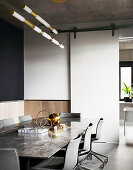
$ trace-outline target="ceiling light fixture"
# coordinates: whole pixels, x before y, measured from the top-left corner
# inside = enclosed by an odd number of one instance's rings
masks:
[[[42,18],[34,12],[27,6],[26,5],[22,5],[22,8],[27,12],[37,19],[37,20],[50,29],[53,33],[58,34],[58,32],[48,23]]]
[[[57,41],[48,34],[45,32],[44,32],[38,27],[33,24],[27,20],[22,16],[16,12],[12,10],[11,13],[11,15],[18,19],[19,20],[23,22],[29,26],[35,31],[38,33],[42,34],[42,36],[43,36],[49,40],[52,40],[50,41],[57,45],[61,48],[64,48],[64,46]]]
[[[52,0],[52,2],[57,3],[64,3],[68,0]]]

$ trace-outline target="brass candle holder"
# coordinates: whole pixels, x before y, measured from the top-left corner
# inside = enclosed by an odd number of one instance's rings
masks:
[[[54,126],[58,126],[59,125],[61,120],[60,119],[60,115],[55,113],[51,114],[50,113],[48,120],[49,124],[54,127]]]

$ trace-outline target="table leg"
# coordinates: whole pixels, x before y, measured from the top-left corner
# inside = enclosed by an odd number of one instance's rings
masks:
[[[124,110],[124,135],[125,137],[125,128],[126,120],[125,119],[126,119],[125,115],[126,117],[125,112]]]
[[[30,168],[30,158],[27,158],[26,170],[29,170]]]
[[[20,170],[29,170],[30,168],[30,158],[20,157]]]

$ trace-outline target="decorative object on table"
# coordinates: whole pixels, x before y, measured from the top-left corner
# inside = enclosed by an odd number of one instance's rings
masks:
[[[18,129],[18,133],[22,133],[31,134],[40,134],[48,132],[48,129],[44,128],[46,129],[38,128],[20,128],[22,129]]]
[[[52,129],[52,131],[56,131],[58,129],[65,129],[66,127],[66,125],[64,124],[60,124],[61,120],[60,119],[60,114],[54,113],[50,114],[50,112],[46,110],[42,110],[38,112],[37,115],[36,121],[36,126],[33,127],[35,128],[37,125],[37,129],[38,127],[40,128],[44,128],[45,130],[46,126],[51,126],[47,129]],[[46,118],[46,115],[50,115],[48,116]]]
[[[43,137],[44,136],[48,136],[48,132],[46,133],[18,133],[18,136],[24,137],[28,137],[33,138],[31,137],[35,138],[34,137],[37,139],[39,139]]]
[[[123,81],[123,87],[122,92],[123,90],[125,94],[124,101],[127,102],[132,102],[132,98],[131,95],[133,91],[130,86],[127,86]]]
[[[54,127],[54,126],[58,126],[60,123],[60,115],[56,113],[52,113],[54,114],[50,114],[48,120],[50,124],[50,125]]]
[[[66,130],[67,126],[64,124],[59,124],[58,126],[50,127],[48,131],[48,136],[51,138],[58,138],[61,134],[61,132]]]
[[[51,138],[56,138],[60,137],[61,133],[61,130],[58,126],[57,129],[55,129],[52,127],[50,128],[49,128],[48,132],[48,136]]]
[[[50,112],[47,110],[42,110],[38,112],[37,115],[36,121],[36,125],[42,128],[47,125],[49,125],[48,121],[48,117],[46,117],[46,115],[50,115]]]
[[[46,125],[50,125],[51,127],[58,126],[60,125],[60,115],[56,113],[54,113],[50,114],[50,112],[46,110],[41,110],[43,111],[39,111],[37,114],[36,123],[36,125],[42,128],[45,128]],[[49,115],[47,118],[46,115]],[[62,125],[65,126],[65,124]],[[59,127],[63,128],[61,126]]]

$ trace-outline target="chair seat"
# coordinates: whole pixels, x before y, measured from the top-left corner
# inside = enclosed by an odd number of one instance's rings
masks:
[[[96,138],[96,134],[91,134],[91,141],[99,140]]]
[[[59,170],[63,169],[64,165],[64,157],[55,157],[53,156],[47,160],[43,161],[39,164],[36,166],[31,168],[31,170],[54,170],[58,169]]]

